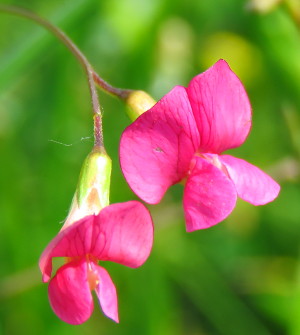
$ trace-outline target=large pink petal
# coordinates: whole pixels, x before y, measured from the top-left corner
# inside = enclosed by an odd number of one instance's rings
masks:
[[[197,128],[185,88],[180,86],[176,86],[155,105],[148,111],[142,114],[138,119],[125,129],[122,135],[120,145],[120,162],[123,173],[128,183],[132,189],[140,198],[149,203],[154,204],[160,201],[168,187],[178,182],[184,177],[187,172],[191,158],[199,145],[199,137]]]
[[[229,155],[223,155],[219,157],[220,160],[226,167],[230,177],[235,184],[237,190],[238,196],[242,198],[242,199],[255,205],[263,205],[274,200],[277,197],[280,190],[280,186],[269,176],[261,170],[255,166],[241,159],[236,158]]]
[[[116,289],[107,271],[103,268],[94,264],[94,270],[98,273],[99,283],[96,287],[95,290],[99,300],[100,305],[104,314],[110,318],[114,321],[118,323],[119,322],[118,311],[118,305]]]
[[[91,251],[92,254],[99,259],[113,261],[131,267],[137,267],[143,264],[149,256],[153,242],[153,226],[151,217],[146,207],[137,201],[128,201],[130,202],[114,204],[104,208],[96,219],[97,224],[94,229],[94,235],[98,237],[94,242]]]
[[[199,157],[195,157],[195,165],[185,185],[183,202],[186,222],[186,228],[188,232],[196,230],[210,227],[218,223],[227,217],[233,209],[236,203],[237,194],[233,182],[227,177],[225,173],[205,159]]]
[[[153,226],[150,214],[146,207],[137,201],[131,201],[124,203],[116,204],[105,207],[97,216],[94,215],[88,216],[76,222],[59,233],[49,244],[43,252],[40,258],[39,264],[43,277],[44,283],[50,279],[52,268],[52,257],[79,257],[91,254],[99,259],[117,262],[132,267],[140,266],[146,260],[150,253],[153,241]]]
[[[90,316],[93,310],[93,301],[87,278],[87,265],[84,259],[67,263],[59,269],[56,274],[49,283],[48,291],[51,307],[59,318],[68,323],[75,325],[85,322]]]
[[[188,94],[199,131],[201,140],[201,152],[221,153],[225,150],[236,147],[242,144],[247,136],[251,127],[251,107],[243,85],[224,60],[220,60],[206,71],[192,79],[187,89]]]

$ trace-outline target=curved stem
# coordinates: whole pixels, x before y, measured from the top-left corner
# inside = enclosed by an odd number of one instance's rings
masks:
[[[48,30],[67,46],[70,51],[74,54],[79,61],[83,67],[85,71],[88,78],[89,89],[91,94],[92,106],[94,114],[94,131],[95,145],[102,147],[104,147],[103,141],[102,122],[100,106],[96,89],[95,84],[93,78],[93,72],[94,72],[92,67],[86,58],[78,48],[64,32],[47,21],[35,14],[31,12],[21,8],[13,6],[7,5],[0,5],[0,11],[3,11],[12,14],[27,18],[35,22],[44,27]]]
[[[0,5],[0,11],[19,16],[32,20],[45,28],[58,38],[75,56],[79,61],[83,67],[87,75],[90,93],[91,95],[92,105],[94,116],[94,129],[95,145],[97,146],[104,147],[103,141],[102,122],[102,118],[98,95],[96,88],[95,83],[103,90],[123,100],[127,97],[131,90],[126,90],[115,88],[104,81],[95,71],[85,56],[66,34],[58,28],[46,20],[40,17],[34,13],[25,9],[9,5]]]
[[[124,89],[116,88],[112,86],[105,81],[94,71],[93,76],[95,83],[103,90],[108,93],[121,99],[122,100],[126,100],[131,92],[135,91],[134,90],[128,89]]]

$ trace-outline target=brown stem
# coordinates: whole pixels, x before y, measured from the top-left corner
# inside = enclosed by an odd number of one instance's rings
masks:
[[[123,100],[127,98],[131,90],[126,90],[115,88],[103,80],[95,71],[85,56],[66,34],[58,28],[36,14],[25,9],[14,6],[0,4],[0,11],[19,16],[32,20],[45,28],[58,38],[75,56],[79,61],[83,67],[87,75],[90,93],[91,95],[92,105],[94,116],[94,131],[95,145],[104,148],[103,140],[102,121],[101,109],[95,83],[103,90]]]
[[[128,89],[124,89],[116,88],[112,86],[105,81],[94,71],[93,76],[95,82],[101,89],[110,94],[117,97],[122,100],[126,100],[131,92],[133,92],[133,90]]]

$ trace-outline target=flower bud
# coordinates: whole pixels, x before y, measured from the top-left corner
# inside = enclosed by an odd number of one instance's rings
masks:
[[[143,113],[148,110],[155,105],[156,102],[150,95],[143,91],[139,90],[135,91],[133,91],[129,93],[128,97],[124,100],[127,105],[127,113],[129,117],[132,121],[134,121]]]
[[[74,222],[86,216],[95,214],[97,215],[101,209],[109,205],[109,194],[111,170],[111,160],[103,148],[95,147],[87,157],[84,162],[81,170],[79,180],[69,213],[62,229],[64,229]]]

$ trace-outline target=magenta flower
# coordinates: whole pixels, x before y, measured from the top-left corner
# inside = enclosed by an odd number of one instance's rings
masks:
[[[168,188],[172,185],[180,182],[185,184],[183,203],[185,214],[187,232],[209,227],[220,222],[230,214],[236,203],[237,196],[255,205],[263,205],[275,199],[279,192],[280,187],[273,179],[256,167],[243,160],[227,155],[220,155],[223,151],[240,146],[245,140],[251,127],[251,107],[246,93],[239,79],[231,70],[225,60],[220,60],[205,72],[193,78],[188,87],[176,86],[156,104],[151,109],[144,113],[124,131],[121,139],[120,150],[120,160],[123,173],[132,190],[142,199],[151,204],[155,204],[159,202]]]
[[[93,310],[93,302],[91,290],[95,291],[104,314],[116,322],[119,322],[116,289],[108,273],[103,267],[98,265],[98,260],[116,262],[133,268],[141,266],[149,256],[152,247],[153,237],[153,227],[151,217],[147,209],[140,203],[136,201],[131,201],[124,203],[114,204],[103,208],[98,215],[87,216],[69,226],[60,232],[48,245],[41,256],[39,264],[45,282],[49,281],[52,270],[52,257],[66,257],[66,264],[59,268],[55,275],[50,281],[48,291],[50,303],[55,313],[64,321],[71,324],[81,324],[89,318]]]

